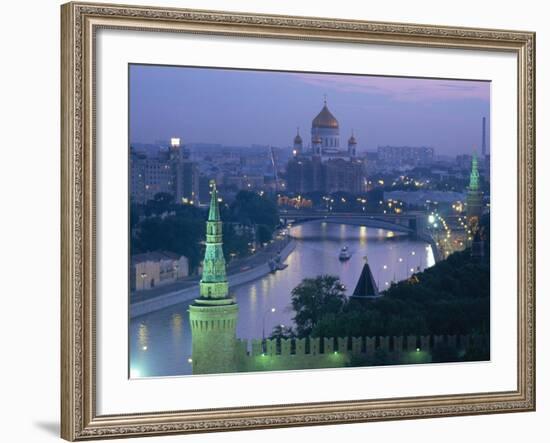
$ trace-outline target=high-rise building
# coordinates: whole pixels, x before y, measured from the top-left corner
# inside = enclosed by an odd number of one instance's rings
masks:
[[[350,157],[351,158],[355,158],[356,156],[356,151],[357,143],[352,130],[352,134],[349,140],[348,141],[348,154]]]
[[[174,182],[174,177],[168,153],[165,151],[160,151],[155,155],[143,152],[139,152],[130,147],[130,194],[132,202],[143,203],[153,199],[156,194],[161,193],[166,193],[173,194]]]
[[[434,149],[430,147],[392,146],[378,146],[378,161],[387,167],[394,168],[399,168],[405,166],[415,167],[416,166],[428,165],[434,161]]]
[[[177,203],[186,203],[198,205],[200,201],[199,196],[199,172],[196,163],[190,160],[189,151],[180,143],[180,139],[173,138],[171,145],[171,166],[174,178],[174,183],[173,194]]]
[[[286,175],[287,189],[292,192],[303,193],[324,190],[325,188],[323,165],[319,156],[303,156],[305,157],[294,158],[288,161]]]
[[[172,138],[169,150],[159,150],[155,153],[138,152],[131,147],[130,162],[130,193],[132,202],[145,203],[159,193],[168,193],[173,195],[176,203],[185,203],[198,204],[200,199],[199,190],[199,172],[196,163],[190,160],[189,153],[181,143],[179,138]]]
[[[193,372],[202,374],[234,372],[236,368],[236,326],[238,314],[238,306],[235,300],[230,296],[226,274],[226,265],[223,253],[222,224],[218,203],[218,196],[215,182],[211,181],[211,198],[206,230],[206,245],[199,296],[189,308],[189,315],[192,337],[192,360]]]
[[[364,170],[362,162],[358,161],[339,159],[330,159],[324,164],[325,168],[325,185],[324,189],[326,193],[342,192],[346,192],[355,194],[359,194],[365,190],[364,181]]]

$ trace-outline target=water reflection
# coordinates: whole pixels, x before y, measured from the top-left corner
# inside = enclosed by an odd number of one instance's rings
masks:
[[[172,323],[171,321],[172,329],[172,336],[175,343],[176,344],[180,343],[183,335],[183,320],[182,315],[178,312],[172,314]]]
[[[368,257],[374,277],[380,289],[385,289],[394,281],[405,279],[413,272],[435,264],[431,249],[425,242],[411,239],[394,232],[357,226],[315,223],[292,227],[291,234],[296,240],[296,248],[286,261],[288,267],[284,270],[249,283],[231,289],[239,304],[239,320],[236,333],[242,338],[261,338],[264,321],[267,334],[277,325],[291,326],[293,314],[290,304],[291,291],[305,278],[325,274],[338,275],[346,287],[348,295],[353,292],[364,262],[364,255]],[[191,353],[191,340],[187,309],[190,301],[130,320],[130,368],[134,376],[160,376],[190,374],[191,365],[188,361]],[[345,244],[353,255],[346,263],[338,260],[339,250]]]
[[[147,326],[145,322],[141,322],[139,326],[138,335],[138,341],[140,348],[142,351],[146,351],[148,348],[148,341],[149,335]]]

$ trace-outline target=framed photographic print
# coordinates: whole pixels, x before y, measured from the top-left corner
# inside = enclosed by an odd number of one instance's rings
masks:
[[[69,440],[341,423],[535,410],[535,163],[535,35],[527,32],[82,3],[62,5],[62,437]]]

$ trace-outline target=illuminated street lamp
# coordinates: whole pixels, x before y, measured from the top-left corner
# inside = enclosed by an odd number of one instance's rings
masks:
[[[272,313],[276,312],[276,308],[274,307],[272,307],[264,312],[262,320],[262,341],[265,345],[265,326],[266,316],[268,313]]]

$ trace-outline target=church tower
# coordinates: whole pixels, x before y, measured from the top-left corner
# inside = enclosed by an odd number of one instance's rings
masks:
[[[470,182],[467,191],[466,205],[467,217],[469,223],[472,228],[477,228],[482,212],[482,193],[479,187],[479,182],[480,178],[478,170],[478,162],[476,153],[474,152],[472,160],[472,167],[470,175]]]
[[[301,155],[302,154],[303,146],[303,141],[301,137],[299,132],[299,128],[297,128],[297,133],[294,139],[293,152],[293,156],[296,157]]]
[[[192,336],[192,356],[193,374],[202,374],[232,372],[236,371],[236,327],[238,312],[238,306],[234,299],[230,297],[226,273],[226,267],[222,245],[222,225],[218,203],[218,196],[215,182],[211,180],[211,198],[208,219],[206,225],[206,247],[203,265],[202,277],[200,281],[200,295],[189,308],[189,314]]]
[[[348,141],[348,155],[352,158],[356,157],[356,153],[357,143],[352,130],[352,134]]]

